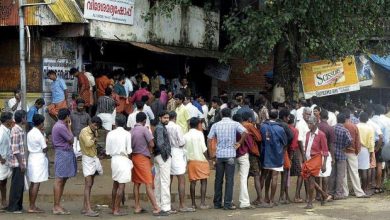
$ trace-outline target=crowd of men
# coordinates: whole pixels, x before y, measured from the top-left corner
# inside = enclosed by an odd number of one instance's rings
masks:
[[[47,107],[49,115],[56,121],[50,133],[54,152],[54,205],[51,213],[58,215],[69,215],[71,213],[60,205],[66,181],[77,174],[77,158],[81,157],[82,171],[85,178],[84,201],[82,212],[85,216],[96,217],[100,214],[92,209],[90,198],[95,176],[103,174],[103,168],[99,160],[110,157],[113,183],[112,194],[112,214],[116,216],[127,215],[120,208],[126,184],[132,182],[135,203],[134,214],[147,213],[140,203],[140,186],[144,185],[155,216],[165,216],[179,212],[193,212],[199,209],[223,209],[228,210],[262,208],[271,208],[278,204],[307,203],[305,207],[310,210],[317,199],[322,205],[329,201],[345,199],[352,193],[359,198],[367,198],[374,194],[383,192],[385,163],[380,150],[390,142],[390,119],[383,105],[364,104],[357,108],[351,104],[341,107],[331,103],[322,103],[316,99],[297,102],[271,103],[262,95],[255,102],[239,93],[231,101],[225,93],[211,99],[209,106],[203,97],[193,93],[186,78],[182,78],[176,88],[168,87],[157,71],[150,79],[143,73],[132,79],[118,74],[111,79],[101,73],[95,80],[90,72],[80,72],[74,69],[70,71],[78,80],[78,95],[68,101],[66,83],[52,71],[46,73],[52,81],[52,102]],[[38,113],[45,104],[43,99],[36,100],[35,105],[26,112],[20,108],[20,93],[16,90],[14,98],[9,101],[9,111],[2,112],[0,119],[0,186],[3,211],[22,213],[23,191],[29,187],[29,213],[44,213],[35,203],[41,182],[48,181],[47,141],[44,126],[45,117]],[[215,168],[214,197],[212,206],[206,203],[207,183],[211,168]],[[171,205],[171,182],[176,179],[178,183],[179,206],[175,209]],[[186,173],[190,182],[191,206],[187,206],[185,201]],[[254,178],[256,197],[251,199],[248,192],[248,180],[250,176]],[[98,146],[98,129],[104,129],[108,131],[104,146]],[[291,199],[289,194],[290,176],[297,176],[295,195]],[[238,208],[233,201],[233,189],[239,189]],[[11,184],[8,203],[6,199],[6,183],[11,176]],[[200,205],[196,203],[195,190],[200,181]],[[236,165],[240,181],[235,188],[234,180]],[[280,198],[275,197],[280,175]],[[306,198],[301,198],[301,189],[304,184]],[[31,184],[26,186],[28,180]]]

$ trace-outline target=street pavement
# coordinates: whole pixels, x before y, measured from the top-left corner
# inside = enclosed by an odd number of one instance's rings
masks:
[[[298,219],[384,219],[390,219],[390,196],[387,192],[368,199],[360,199],[351,197],[346,200],[341,200],[328,203],[324,206],[315,202],[313,210],[308,210],[302,209],[306,204],[300,204],[280,205],[271,209],[259,208],[251,210],[242,210],[238,209],[233,211],[217,210],[212,209],[206,210],[198,210],[193,213],[180,213],[166,217],[154,217],[151,213],[151,207],[145,195],[145,187],[141,188],[142,196],[141,205],[150,212],[149,213],[138,215],[133,214],[134,208],[134,203],[132,195],[132,184],[126,184],[126,201],[123,210],[129,213],[129,216],[119,217],[114,217],[110,214],[111,192],[112,183],[110,167],[110,160],[103,160],[104,174],[95,178],[95,184],[92,190],[92,204],[101,214],[97,219],[105,218],[114,219],[153,219],[157,218],[168,219],[189,219],[193,220],[208,219]],[[0,213],[0,219],[11,219],[15,220],[24,219],[83,219],[88,218],[80,214],[83,202],[83,195],[84,179],[82,174],[80,162],[78,162],[78,172],[77,177],[70,179],[67,183],[65,187],[63,199],[63,206],[73,214],[66,216],[55,216],[51,214],[51,209],[53,205],[53,180],[42,183],[37,202],[38,206],[46,211],[46,213],[40,214],[18,214]],[[211,176],[208,181],[207,198],[207,203],[212,208],[212,201],[214,182],[214,171],[212,171]],[[172,207],[176,209],[178,205],[177,186],[177,181],[175,178],[172,184]],[[233,200],[238,206],[239,184],[239,180],[236,174]],[[252,200],[256,197],[256,193],[254,189],[253,179],[251,178],[248,183],[249,194]],[[191,203],[189,193],[189,184],[187,181],[186,186],[186,203],[188,207]],[[291,178],[290,195],[292,198],[295,188],[295,179]],[[28,209],[28,193],[26,192],[24,196],[24,208]],[[200,184],[197,184],[197,196],[199,196]],[[275,198],[277,201],[279,193],[277,192]],[[201,201],[198,197],[197,204]]]

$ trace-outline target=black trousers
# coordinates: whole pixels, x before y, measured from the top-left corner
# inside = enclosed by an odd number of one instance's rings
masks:
[[[24,173],[22,173],[20,168],[18,167],[12,169],[12,177],[10,190],[9,197],[9,204],[7,208],[7,211],[11,212],[18,211],[22,211],[23,209],[23,205],[22,207],[23,202],[24,184]]]

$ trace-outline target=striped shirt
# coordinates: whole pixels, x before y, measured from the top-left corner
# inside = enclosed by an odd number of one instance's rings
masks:
[[[20,154],[23,163],[26,168],[25,148],[24,143],[24,139],[25,133],[23,129],[17,124],[12,128],[11,133],[11,142],[9,160],[10,167],[19,167],[19,162],[16,156],[15,157],[16,154]]]
[[[112,114],[115,109],[116,105],[116,103],[114,99],[108,96],[102,96],[98,98],[97,107],[97,114],[102,113],[107,113]]]

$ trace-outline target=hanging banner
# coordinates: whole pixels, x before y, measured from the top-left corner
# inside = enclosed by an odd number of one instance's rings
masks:
[[[216,79],[220,80],[225,82],[228,81],[229,76],[231,72],[231,66],[224,64],[211,64],[205,67],[204,74]]]
[[[134,0],[85,0],[84,9],[84,16],[86,19],[90,19],[110,22],[124,24],[133,25],[134,21]]]
[[[360,90],[359,80],[357,74],[356,66],[354,57],[348,56],[342,61],[336,62],[334,63],[328,60],[324,60],[302,64],[301,71],[301,78],[303,86],[304,95],[307,100],[313,96],[320,97]]]
[[[373,84],[374,73],[371,67],[371,65],[369,59],[366,55],[361,55],[359,56],[355,56],[356,66],[357,71],[360,84],[361,87],[370,86]]]

